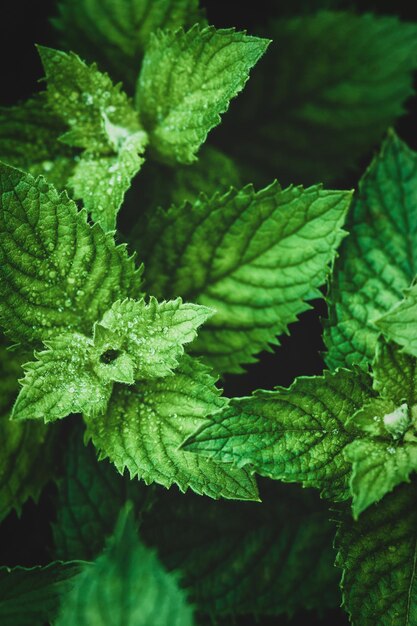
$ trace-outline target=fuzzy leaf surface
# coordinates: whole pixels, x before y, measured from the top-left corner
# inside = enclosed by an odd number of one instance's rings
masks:
[[[66,563],[57,561],[46,566],[29,568],[19,567],[12,568],[0,567],[0,621],[3,626],[41,626],[55,618],[61,600],[73,587],[78,575],[87,564],[75,561]]]
[[[236,467],[252,466],[256,472],[264,476],[286,482],[298,482],[306,486],[320,489],[324,497],[337,501],[349,498],[348,482],[351,464],[344,458],[343,449],[354,439],[355,433],[345,428],[345,422],[373,395],[368,375],[341,370],[333,374],[326,371],[323,377],[301,377],[289,388],[278,388],[273,391],[257,391],[252,397],[232,399],[229,404],[210,421],[185,441],[184,449]]]
[[[198,327],[202,324],[212,315],[212,311],[206,307],[190,303],[183,303],[180,298],[166,302],[159,303],[155,298],[151,297],[149,302],[129,300],[115,302],[111,308],[104,314],[99,326],[107,329],[120,338],[120,348],[125,351],[135,364],[135,379],[159,378],[169,375],[178,365],[178,360],[184,353],[184,344],[191,342],[196,338]]]
[[[417,307],[417,285],[415,285],[405,291],[405,298],[393,306],[391,309],[375,322],[376,326],[381,329],[387,339],[395,342],[403,347],[404,351],[417,358],[417,327],[416,323]]]
[[[137,174],[143,162],[143,158],[139,156],[137,147],[138,135],[134,135],[125,141],[117,155],[96,156],[84,155],[79,158],[69,182],[71,188],[76,199],[82,199],[93,220],[101,225],[105,232],[115,230],[117,213],[122,205],[126,191],[130,188],[132,178]],[[139,135],[139,145],[141,140]]]
[[[358,195],[354,203],[347,227],[350,233],[341,246],[339,258],[336,262],[329,294],[329,319],[326,324],[324,338],[328,352],[326,358],[329,367],[348,366],[357,363],[364,367],[373,360],[379,331],[375,321],[403,298],[403,292],[411,283],[417,273],[417,204],[415,200],[417,189],[417,154],[409,149],[392,131],[360,183]]]
[[[414,626],[417,622],[417,578],[416,573],[417,551],[417,507],[416,486],[415,482],[397,488],[379,503],[373,506],[363,513],[358,521],[354,521],[348,509],[341,513],[335,544],[338,550],[337,565],[343,569],[342,583],[343,605],[349,614],[353,624],[364,626]]]
[[[192,626],[194,622],[191,607],[187,604],[184,592],[179,587],[177,575],[165,571],[154,553],[139,542],[133,516],[126,506],[121,513],[113,535],[108,542],[107,548],[90,567],[81,573],[72,591],[64,598],[56,626],[90,625],[99,626],[117,626],[121,624],[128,626]]]
[[[198,0],[117,0],[61,0],[58,4],[58,16],[52,20],[54,25],[59,31],[60,37],[66,48],[76,51],[84,58],[96,61],[113,76],[130,88],[134,86],[144,51],[152,33],[159,29],[165,30],[170,29],[174,30],[182,26],[191,26],[202,18],[198,5]]]
[[[126,468],[130,475],[142,478],[147,484],[156,482],[168,488],[175,483],[184,493],[189,487],[197,493],[217,498],[258,499],[255,481],[246,470],[230,468],[225,465],[187,453],[179,448],[184,439],[206,420],[208,415],[214,413],[224,406],[225,400],[214,385],[215,381],[208,368],[185,354],[180,364],[172,375],[162,378],[139,382],[133,387],[115,387],[107,412],[103,415],[93,419],[87,418],[87,434],[100,453],[100,458],[109,458],[122,474]]]
[[[144,58],[136,89],[136,103],[145,128],[149,134],[150,145],[155,156],[164,163],[191,163],[196,160],[196,152],[205,141],[209,131],[220,123],[220,115],[228,110],[230,100],[242,90],[249,77],[249,72],[266,50],[270,40],[248,36],[244,33],[228,29],[216,30],[213,26],[202,28],[197,24],[189,30],[159,31],[151,37]]]
[[[404,102],[413,92],[413,72],[417,67],[417,26],[413,23],[400,22],[397,18],[341,11],[320,11],[314,14],[270,21],[265,32],[273,41],[267,55],[256,70],[243,95],[236,103],[234,110],[224,123],[224,147],[246,165],[252,181],[255,172],[259,172],[259,185],[278,175],[283,184],[295,181],[307,184],[335,179],[348,171],[357,160],[379,142],[386,128],[405,111]]]
[[[309,308],[306,300],[322,296],[318,288],[324,281],[343,235],[342,227],[351,196],[350,192],[326,191],[319,186],[308,188],[292,187],[282,190],[276,182],[257,193],[251,186],[208,197],[202,195],[192,206],[187,203],[156,214],[150,219],[146,233],[139,240],[138,247],[145,262],[147,289],[156,296],[168,298],[179,295],[187,300],[211,307],[217,312],[201,330],[192,350],[206,359],[219,372],[242,372],[241,365],[256,360],[253,356],[269,345],[278,343],[276,336],[287,331],[288,324],[297,320],[297,315]]]
[[[47,80],[47,95],[50,108],[71,128],[62,136],[62,140],[69,145],[89,150],[93,152],[117,151],[128,136],[141,131],[139,120],[130,100],[121,88],[120,84],[114,85],[108,75],[98,71],[94,64],[89,66],[75,54],[44,47],[38,47]]]
[[[112,391],[112,386],[107,380],[103,380],[95,370],[91,361],[91,355],[93,348],[93,342],[83,335],[73,333],[59,336],[48,341],[46,350],[36,353],[37,360],[24,365],[25,376],[21,381],[22,387],[13,409],[12,416],[14,420],[39,419],[48,422],[65,417],[72,413],[80,413],[84,412],[94,416],[105,411]]]
[[[76,199],[81,199],[95,221],[99,222],[105,231],[114,230],[116,217],[131,180],[139,170],[143,162],[142,154],[147,141],[132,103],[122,90],[120,84],[114,85],[108,75],[98,71],[96,65],[87,66],[77,55],[48,48],[40,47],[39,49],[46,76],[48,87],[47,94],[50,107],[70,129],[61,136],[61,141],[72,146],[86,149],[86,153],[80,157],[70,181]]]
[[[94,324],[117,298],[140,296],[140,270],[136,269],[132,258],[128,257],[125,246],[116,246],[112,236],[105,234],[98,225],[91,226],[87,223],[85,211],[79,212],[76,206],[65,193],[60,194],[42,178],[35,179],[30,175],[0,164],[0,321],[8,335],[16,341],[37,342],[67,331],[76,331],[90,335]]]
[[[374,389],[380,392],[379,397],[372,399],[349,420],[359,432],[356,439],[345,448],[345,456],[352,464],[352,472],[350,486],[353,497],[353,512],[355,519],[370,505],[380,500],[398,484],[410,480],[410,474],[417,469],[417,425],[416,404],[417,394],[416,359],[400,352],[396,345],[380,342],[373,367]]]

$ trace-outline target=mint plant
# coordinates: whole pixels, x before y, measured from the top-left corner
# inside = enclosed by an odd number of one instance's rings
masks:
[[[297,3],[249,32],[210,24],[210,3],[201,7],[196,0],[59,0],[52,21],[58,47],[37,46],[44,74],[39,91],[25,101],[0,109],[0,442],[0,535],[36,506],[49,532],[44,561],[3,559],[0,568],[0,622],[6,626],[79,625],[183,626],[232,623],[242,626],[254,617],[264,624],[271,615],[283,625],[293,612],[313,624],[315,611],[342,621],[341,605],[352,625],[417,625],[416,562],[417,379],[415,326],[417,257],[417,156],[390,127],[404,110],[417,64],[417,25],[396,18]],[[260,372],[266,351],[280,353],[280,342],[302,324],[306,312],[321,301],[328,307],[323,319],[324,361],[317,372],[299,372],[290,386],[261,387],[232,398],[227,385],[248,369]],[[358,185],[360,163],[378,150]]]

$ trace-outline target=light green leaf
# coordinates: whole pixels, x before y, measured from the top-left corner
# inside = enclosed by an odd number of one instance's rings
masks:
[[[134,135],[127,139],[117,155],[107,156],[93,156],[86,154],[79,158],[69,183],[76,199],[82,199],[93,220],[101,225],[104,231],[113,231],[116,226],[116,216],[123,202],[125,193],[129,189],[132,179],[139,170],[145,159],[139,157],[136,142],[138,135]]]
[[[139,120],[130,100],[122,90],[120,84],[114,86],[108,75],[98,71],[96,65],[88,66],[75,54],[44,47],[38,47],[47,80],[47,95],[50,108],[71,128],[61,138],[65,143],[94,152],[117,152],[129,136],[142,131]],[[146,140],[144,132],[142,138],[142,148]]]
[[[0,160],[8,164],[25,170],[36,176],[41,174],[45,176],[49,182],[61,189],[65,187],[74,167],[73,151],[57,139],[65,130],[65,126],[59,117],[53,113],[47,104],[45,94],[41,93],[22,103],[11,107],[0,107]]]
[[[255,172],[259,172],[259,185],[278,175],[283,184],[297,180],[305,184],[337,178],[350,169],[360,157],[372,149],[395,119],[405,111],[404,102],[413,92],[413,72],[417,67],[417,24],[400,22],[396,17],[378,17],[371,14],[359,15],[354,13],[322,11],[314,14],[269,22],[265,32],[274,42],[264,60],[255,73],[243,95],[237,102],[232,114],[226,118],[223,130],[223,146],[245,164],[252,180]]]
[[[220,616],[250,614],[257,616],[289,613],[302,608],[322,610],[338,606],[340,601],[338,587],[339,572],[334,567],[334,553],[332,547],[334,529],[328,520],[329,514],[311,493],[275,483],[270,485],[261,503],[216,502],[189,494],[183,495],[180,499],[169,494],[159,500],[143,521],[141,534],[146,542],[156,547],[163,562],[169,569],[179,569],[183,573],[184,583],[198,609],[217,621]]]
[[[132,477],[137,476],[147,483],[156,482],[168,488],[175,483],[184,492],[189,488],[200,494],[204,494],[216,498],[257,499],[256,483],[250,474],[244,470],[230,468],[223,464],[204,459],[179,449],[182,442],[201,424],[207,421],[207,416],[214,413],[224,406],[225,400],[214,385],[215,381],[207,367],[184,354],[179,366],[171,376],[137,383],[134,388],[115,387],[108,409],[105,415],[93,419],[87,418],[87,433],[100,453],[100,458],[109,458],[122,474],[126,468]]]
[[[336,264],[329,295],[329,320],[326,325],[324,337],[328,352],[325,360],[331,368],[356,363],[364,367],[373,359],[379,331],[374,322],[403,298],[403,290],[409,286],[417,273],[417,205],[415,201],[417,190],[417,154],[413,152],[391,132],[385,142],[380,153],[373,162],[360,183],[358,196],[354,204],[347,228],[351,235],[344,241]]]
[[[396,304],[384,315],[375,321],[376,326],[381,330],[388,339],[393,341],[402,346],[405,352],[417,357],[417,285],[415,285],[405,291],[405,298]]]
[[[92,362],[93,342],[88,338],[80,334],[72,333],[50,339],[46,345],[48,349],[34,354],[38,360],[25,364],[25,378],[21,380],[22,388],[13,409],[12,417],[16,420],[33,419],[40,419],[48,422],[65,417],[72,413],[80,413],[84,412],[94,416],[105,411],[112,391],[112,385],[107,381],[103,380],[95,370]]]
[[[76,427],[67,440],[63,462],[64,474],[57,482],[57,496],[55,507],[57,513],[53,528],[56,558],[65,560],[80,559],[93,560],[103,548],[105,540],[112,532],[120,510],[128,498],[135,503],[135,509],[142,514],[152,505],[155,491],[141,482],[131,481],[127,475],[122,477],[108,461],[98,462],[95,450],[92,445],[84,446],[81,429]]]
[[[145,128],[149,133],[150,146],[156,157],[164,163],[191,163],[196,160],[195,154],[206,139],[208,132],[220,123],[220,114],[227,111],[230,100],[242,90],[249,77],[249,72],[266,50],[270,40],[248,36],[242,32],[236,32],[232,29],[218,30],[211,26],[204,28],[196,25],[186,32],[181,29],[174,31],[159,31],[151,36],[144,58],[136,89],[136,103]]]
[[[380,393],[382,397],[389,399],[397,406],[405,402],[412,408],[417,402],[417,360],[410,356],[401,352],[395,344],[380,340],[377,345],[376,356],[373,366],[374,388]]]
[[[21,373],[21,359],[13,352],[8,351],[4,346],[0,344],[0,447],[1,451],[0,462],[0,522],[14,509],[20,514],[22,506],[28,498],[37,499],[46,483],[50,480],[53,475],[56,457],[55,452],[56,445],[55,432],[42,424],[28,423],[17,423],[10,420],[10,413],[19,389],[18,378]]]
[[[116,246],[111,235],[105,235],[98,225],[91,227],[87,224],[85,211],[78,212],[76,205],[64,194],[59,195],[54,188],[46,183],[41,177],[37,179],[5,165],[0,165],[0,320],[6,332],[16,341],[35,342],[53,337],[63,332],[75,331],[90,335],[94,321],[99,319],[117,298],[140,297],[140,270],[135,269],[133,259],[128,257],[125,246]]]
[[[107,70],[117,79],[122,80],[127,87],[133,87],[136,80],[144,49],[146,48],[150,35],[159,28],[176,30],[179,26],[190,26],[199,21],[202,16],[198,6],[198,0],[117,0],[61,0],[58,4],[59,15],[51,21],[59,31],[60,37],[66,48],[77,51],[80,55],[93,61],[98,61],[100,66]]]
[[[122,624],[128,626],[190,626],[194,623],[191,607],[187,605],[184,592],[179,588],[177,575],[164,571],[155,554],[139,542],[131,512],[126,506],[121,513],[114,534],[109,541],[107,548],[94,564],[81,573],[73,590],[65,597],[55,626],[74,626],[74,624],[87,624],[97,626],[114,626]]]
[[[343,235],[342,227],[351,196],[350,192],[327,191],[318,186],[309,188],[293,187],[282,190],[276,182],[257,193],[250,184],[239,191],[233,189],[224,195],[216,194],[209,199],[202,195],[192,206],[187,204],[157,213],[149,220],[148,229],[141,236],[138,247],[145,262],[147,289],[157,297],[170,298],[180,294],[184,299],[215,308],[216,313],[200,332],[192,350],[201,355],[220,372],[242,372],[241,364],[255,361],[255,355],[270,344],[278,343],[276,336],[287,331],[288,325],[310,306],[304,300],[322,296],[318,288],[324,281]]]
[[[137,113],[134,109],[131,101],[121,89],[121,84],[113,85],[108,75],[98,71],[96,65],[87,66],[76,54],[40,47],[39,50],[45,70],[48,86],[47,94],[50,107],[71,128],[61,136],[61,141],[73,146],[86,149],[86,153],[82,155],[69,182],[73,188],[75,198],[82,200],[95,221],[99,222],[105,231],[115,230],[116,216],[132,178],[140,169],[143,159],[139,155],[143,153],[147,140],[146,133],[142,130]]]
[[[355,519],[371,504],[378,501],[400,483],[408,480],[411,473],[417,469],[417,430],[416,397],[417,380],[415,359],[401,354],[395,346],[380,342],[378,347],[376,360],[373,365],[374,389],[380,392],[381,396],[373,399],[353,415],[347,426],[351,424],[358,431],[356,439],[346,446],[344,453],[346,457],[352,464],[352,473],[350,484],[353,500],[353,511]]]
[[[197,335],[197,329],[202,324],[212,315],[213,311],[203,306],[182,302],[181,298],[171,301],[158,303],[156,299],[152,297],[147,305],[144,300],[139,301],[129,300],[115,302],[109,311],[105,313],[98,327],[108,329],[120,339],[120,348],[125,351],[132,359],[135,365],[135,380],[164,377],[170,374],[178,365],[178,360],[184,353],[183,345],[193,341]]]
[[[353,512],[355,519],[370,505],[380,500],[402,482],[408,482],[411,472],[417,469],[417,438],[415,443],[402,446],[389,441],[374,441],[370,439],[357,439],[348,445],[345,451],[346,458],[353,463],[352,477],[350,483],[353,499]]]
[[[341,370],[333,374],[325,371],[323,377],[299,377],[290,388],[278,388],[274,391],[257,391],[252,397],[232,399],[229,404],[185,441],[184,448],[194,453],[238,467],[250,466],[261,475],[286,482],[299,482],[306,486],[320,489],[324,497],[339,501],[349,497],[348,482],[350,467],[343,454],[343,450],[355,437],[354,429],[345,429],[345,422],[373,395],[368,376],[360,371],[352,372]]]
[[[363,513],[358,521],[353,521],[350,510],[346,510],[341,516],[336,541],[338,552],[336,564],[344,570],[342,579],[343,605],[348,612],[353,623],[362,626],[413,626],[417,623],[417,573],[416,569],[417,557],[417,507],[416,486],[415,482],[410,485],[404,485],[396,489],[379,503]]]
[[[28,568],[20,567],[11,568],[5,567],[0,567],[0,623],[5,626],[43,626],[55,618],[62,597],[71,591],[79,574],[88,565],[81,562],[55,562],[43,567]]]

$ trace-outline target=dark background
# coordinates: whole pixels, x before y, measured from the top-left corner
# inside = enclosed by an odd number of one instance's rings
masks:
[[[24,1],[3,0],[1,12],[0,62],[1,66],[0,93],[0,105],[9,105],[26,98],[41,88],[38,81],[42,76],[42,69],[34,43],[59,47],[47,19],[55,13],[56,0]],[[322,300],[313,303],[313,308],[300,316],[300,321],[290,326],[290,335],[282,338],[281,345],[271,353],[266,352],[261,355],[258,363],[248,367],[247,373],[241,376],[228,376],[224,381],[225,392],[230,396],[246,395],[256,388],[271,388],[277,385],[289,385],[296,376],[320,374],[324,365],[320,354],[324,349],[321,337],[321,318],[326,316],[326,305]],[[48,561],[48,547],[51,543],[49,522],[51,496],[47,489],[37,507],[30,502],[25,506],[23,519],[19,520],[12,514],[2,525],[0,535],[0,563],[30,565]],[[280,0],[269,2],[262,0],[246,3],[209,0],[200,0],[206,9],[209,22],[219,27],[235,26],[240,29],[247,29],[250,34],[257,34],[256,28],[266,23],[271,16],[279,15],[293,7],[292,1]],[[328,624],[334,626],[349,624],[342,610],[328,612],[323,618],[307,612],[297,614],[292,620],[281,617],[260,620],[260,626],[293,626],[300,624],[315,626]],[[409,0],[393,0],[389,1],[358,1],[353,5],[361,12],[372,11],[382,14],[393,14],[407,20],[417,20],[417,8],[412,6]],[[407,104],[407,113],[396,125],[399,134],[411,147],[417,149],[417,97],[412,97]],[[357,178],[350,177],[337,182],[341,188],[357,187]],[[252,617],[245,622],[238,621],[240,625],[252,626],[256,623]],[[295,0],[294,5],[306,6],[309,1]],[[372,152],[364,158],[363,165],[367,164],[372,156]],[[337,3],[348,9],[352,3]]]

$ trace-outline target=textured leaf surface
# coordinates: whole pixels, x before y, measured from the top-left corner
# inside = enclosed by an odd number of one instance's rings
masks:
[[[141,130],[138,117],[129,99],[122,90],[120,84],[114,86],[108,75],[98,71],[95,65],[88,66],[75,54],[44,47],[38,47],[46,75],[48,103],[56,113],[71,129],[61,138],[69,145],[100,152],[104,149],[116,152],[127,137]]]
[[[146,51],[136,90],[136,102],[144,125],[149,134],[151,148],[160,161],[170,163],[192,163],[196,158],[195,154],[206,139],[208,132],[220,123],[220,115],[228,109],[230,99],[236,96],[243,88],[249,77],[249,72],[266,50],[269,40],[252,37],[232,29],[217,30],[213,27],[202,28],[196,24],[188,31],[160,31],[152,36]]]
[[[117,79],[121,79],[129,87],[134,87],[143,53],[151,34],[159,28],[176,30],[179,26],[191,26],[201,18],[197,0],[117,0],[61,0],[58,5],[59,15],[52,21],[59,31],[61,38],[66,47],[93,61],[98,61],[100,66],[107,70]]]
[[[10,420],[10,413],[19,389],[18,378],[21,373],[21,359],[17,357],[15,353],[7,351],[4,346],[0,344],[0,447],[1,451],[0,462],[0,521],[7,516],[13,508],[20,514],[22,505],[30,497],[36,500],[45,484],[50,480],[53,473],[55,457],[54,450],[54,432],[41,424],[17,423]]]
[[[288,324],[297,320],[297,315],[310,307],[304,300],[322,296],[318,288],[324,282],[328,267],[343,236],[341,228],[351,197],[349,192],[327,191],[318,186],[309,188],[293,187],[283,190],[275,183],[257,193],[252,186],[207,198],[202,195],[192,206],[187,204],[156,214],[137,244],[145,261],[147,286],[149,291],[159,298],[180,295],[188,300],[214,308],[216,313],[201,331],[192,349],[206,358],[220,372],[240,372],[241,364],[254,362],[254,355],[272,343],[277,343],[276,335],[286,332]]]
[[[384,315],[375,322],[377,327],[382,330],[387,339],[394,341],[403,347],[404,351],[416,357],[417,353],[417,285],[415,285],[405,292],[405,298],[396,304]]]
[[[26,568],[20,567],[12,568],[0,567],[0,621],[3,626],[42,626],[55,617],[61,600],[71,589],[84,564],[80,562],[55,562],[43,567]]]
[[[152,296],[149,302],[132,300],[118,301],[104,314],[99,326],[106,328],[120,338],[121,347],[132,359],[135,365],[135,379],[159,378],[169,375],[178,365],[178,360],[184,353],[184,344],[191,342],[197,335],[197,329],[213,313],[209,308],[189,303],[183,303],[180,298],[171,301],[158,303]]]
[[[415,359],[400,353],[395,345],[381,342],[378,347],[377,356],[373,366],[374,388],[380,392],[380,397],[371,400],[351,418],[351,422],[358,431],[358,437],[345,448],[345,456],[353,465],[350,485],[353,497],[353,513],[356,518],[371,504],[378,501],[400,483],[409,480],[410,474],[417,469],[417,437],[416,400],[417,380]]]
[[[117,155],[107,156],[93,156],[85,155],[78,160],[69,183],[76,199],[82,199],[93,220],[101,225],[104,231],[114,230],[116,225],[116,216],[123,202],[125,193],[130,187],[131,181],[142,165],[143,159],[139,157],[136,142],[138,136],[134,136],[125,142]]]
[[[365,367],[373,358],[379,331],[374,322],[403,298],[403,290],[409,286],[417,273],[417,205],[415,201],[417,190],[417,154],[411,151],[394,134],[390,133],[379,154],[374,160],[360,184],[358,196],[354,204],[347,228],[351,233],[340,248],[340,257],[336,263],[329,296],[329,317],[324,336],[328,352],[325,359],[331,368],[357,363]]]
[[[128,498],[133,501],[137,510],[142,513],[151,505],[153,498],[153,490],[142,482],[130,481],[127,475],[122,477],[108,461],[98,462],[95,450],[91,445],[84,446],[81,429],[76,428],[72,433],[65,447],[64,474],[57,483],[57,494],[56,505],[57,515],[53,528],[56,558],[66,560],[78,559],[93,560],[103,549],[105,540],[112,532],[120,510]]]
[[[409,23],[401,23],[396,17],[377,17],[371,14],[361,15],[345,12],[320,12],[314,15],[301,16],[269,23],[266,32],[274,42],[230,116],[226,120],[224,147],[247,165],[253,182],[254,170],[259,172],[261,184],[278,175],[282,183],[295,181],[306,183],[327,180],[341,175],[362,155],[372,148],[393,121],[404,112],[404,101],[412,94],[413,72],[417,66],[417,25]]]
[[[140,270],[135,269],[133,259],[128,257],[125,247],[115,245],[112,236],[104,234],[101,228],[96,225],[91,228],[86,221],[86,212],[78,212],[74,203],[64,194],[60,195],[41,178],[36,178],[2,164],[0,168],[0,321],[12,339],[19,341],[39,341],[68,330],[73,330],[91,334],[93,324],[111,305],[117,298],[140,296]]]
[[[121,513],[114,533],[102,555],[80,575],[72,592],[64,600],[55,626],[91,625],[98,626],[117,626],[121,624],[128,626],[190,626],[194,623],[191,607],[187,605],[184,592],[179,588],[177,576],[164,570],[154,553],[139,543],[133,518],[126,507]]]
[[[347,457],[353,464],[354,468],[351,481],[351,487],[354,498],[353,511],[356,518],[370,505],[378,501],[400,483],[409,481],[409,476],[413,470],[417,469],[417,441],[414,445],[402,446],[395,446],[388,441],[376,441],[358,440],[351,443],[347,449]]]
[[[185,449],[239,467],[250,465],[261,475],[287,482],[301,482],[304,486],[320,488],[323,496],[338,501],[349,497],[348,482],[350,467],[343,454],[344,447],[352,441],[355,432],[346,430],[345,423],[364,403],[372,394],[369,377],[359,372],[341,370],[333,374],[325,372],[323,377],[298,378],[289,389],[279,388],[274,391],[258,391],[251,397],[234,399],[206,425],[202,427],[184,443]]]
[[[373,365],[374,387],[382,397],[389,399],[398,406],[405,402],[411,407],[417,404],[417,360],[399,350],[397,345],[380,340],[377,346],[376,357]]]
[[[35,354],[37,361],[25,364],[25,377],[21,380],[22,388],[13,409],[12,417],[16,420],[39,419],[49,422],[66,416],[72,413],[87,413],[93,415],[104,412],[111,394],[112,388],[108,381],[102,379],[95,370],[91,361],[92,341],[83,335],[72,333],[49,340],[47,345],[48,349]]]
[[[144,150],[147,138],[140,125],[138,116],[130,100],[122,90],[120,84],[114,86],[109,76],[98,71],[96,65],[87,66],[76,54],[41,47],[39,49],[46,75],[48,87],[47,93],[49,105],[70,129],[61,136],[61,141],[73,146],[87,149],[86,154],[81,157],[70,180],[76,198],[84,201],[85,206],[91,213],[94,220],[100,223],[105,231],[115,229],[116,216],[132,178],[139,171],[144,159],[139,156]]]
[[[353,521],[349,510],[342,515],[336,539],[336,546],[339,551],[336,564],[344,570],[342,579],[343,605],[350,615],[353,624],[364,626],[414,626],[417,622],[417,592],[416,581],[417,511],[416,484],[412,483],[398,488],[378,504],[373,506],[360,517],[359,521]]]
[[[66,127],[61,120],[47,105],[45,94],[40,94],[14,107],[0,107],[0,160],[10,165],[27,171],[36,176],[41,174],[45,176],[47,180],[61,189],[65,187],[73,168],[73,151],[57,139],[63,133]]]
[[[176,483],[182,492],[190,488],[198,493],[217,498],[257,499],[257,492],[254,480],[246,471],[232,468],[185,452],[179,448],[184,439],[206,420],[208,415],[219,410],[226,403],[214,385],[215,381],[207,368],[196,360],[185,355],[172,376],[137,383],[134,388],[116,387],[105,415],[87,421],[87,433],[100,453],[101,458],[109,458],[122,474],[126,468],[132,477],[137,476],[147,483],[156,482],[168,487]]]
[[[328,521],[328,514],[311,493],[302,492],[276,483],[263,497],[261,505],[253,503],[217,502],[187,494],[179,499],[170,493],[158,501],[143,522],[141,533],[145,541],[156,547],[163,562],[169,569],[180,569],[190,598],[202,612],[210,614],[214,620],[220,615],[253,614],[258,616],[291,613],[299,608],[322,609],[336,606],[340,603],[338,588],[339,571],[333,567],[334,555],[332,547],[334,528]]]

